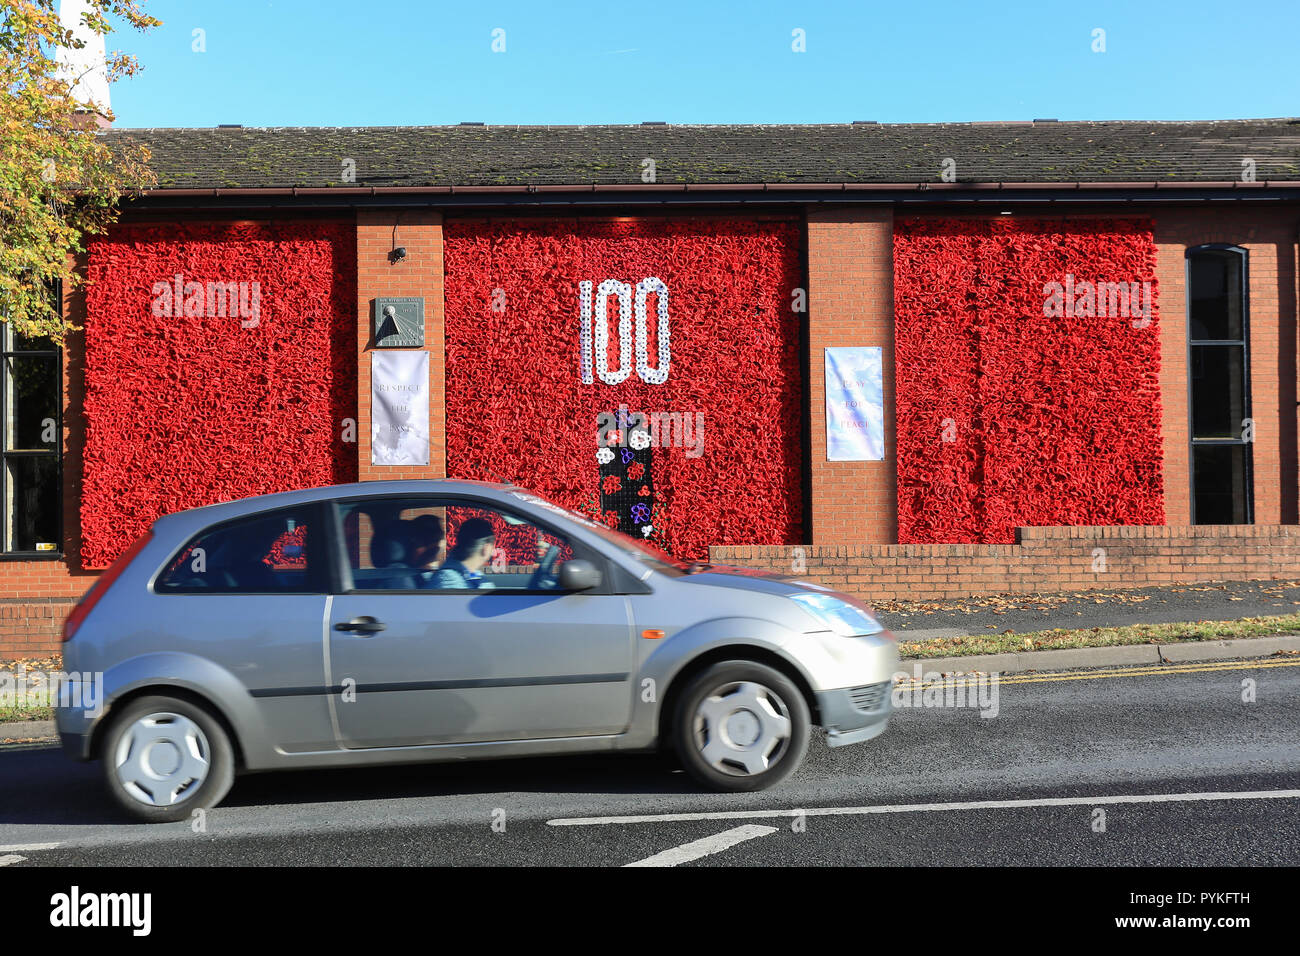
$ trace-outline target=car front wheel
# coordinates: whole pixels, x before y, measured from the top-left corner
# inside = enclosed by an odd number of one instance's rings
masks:
[[[810,724],[809,708],[801,693],[783,673],[765,665],[748,661],[724,661],[711,666],[692,679],[679,698],[673,726],[673,745],[686,770],[697,780],[712,789],[726,791],[757,791],[778,783],[795,771],[806,754]]]
[[[111,720],[101,753],[105,782],[116,803],[138,819],[150,822],[172,822],[188,818],[194,810],[214,807],[228,792],[234,780],[234,756],[229,738],[219,723],[203,708],[181,699],[149,695],[131,702]]]

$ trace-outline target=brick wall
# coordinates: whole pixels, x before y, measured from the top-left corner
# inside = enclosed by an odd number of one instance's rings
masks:
[[[28,601],[7,599],[0,599],[0,661],[13,658],[42,659],[57,653],[61,645],[62,622],[74,604],[69,600],[56,598],[26,600]]]
[[[785,574],[800,573],[819,583],[874,600],[910,599],[923,600],[998,594],[1015,594],[1240,580],[1300,579],[1300,527],[1292,525],[1256,526],[1143,526],[1040,528],[1019,528],[1019,543],[1012,545],[723,546],[710,548],[712,562],[758,568]]]
[[[1253,454],[1254,518],[1257,524],[1294,523],[1300,520],[1298,509],[1296,383],[1297,355],[1297,286],[1296,259],[1298,216],[1295,210],[1216,209],[1212,215],[1200,210],[1161,210],[1155,215],[1162,351],[1161,381],[1167,522],[1177,526],[1191,521],[1185,250],[1206,243],[1236,244],[1248,250],[1249,330],[1251,413],[1256,425]]]

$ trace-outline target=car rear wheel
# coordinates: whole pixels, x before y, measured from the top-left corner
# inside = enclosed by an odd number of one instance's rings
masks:
[[[214,807],[227,793],[234,781],[234,758],[230,740],[221,725],[202,707],[178,698],[151,696],[132,701],[115,717],[107,730],[101,755],[107,788],[118,805],[137,818],[150,822],[171,822],[188,818],[194,810]]]
[[[809,709],[801,693],[785,675],[766,665],[748,661],[724,661],[711,666],[692,679],[679,698],[673,726],[673,745],[685,769],[698,781],[713,789],[727,791],[754,791],[764,789],[783,780],[799,767],[806,753],[810,723]]]

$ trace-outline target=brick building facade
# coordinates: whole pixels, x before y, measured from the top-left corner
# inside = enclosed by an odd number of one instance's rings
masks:
[[[477,424],[454,419],[448,399],[448,337],[466,338],[467,309],[448,310],[471,262],[502,262],[482,235],[493,223],[497,243],[535,234],[543,250],[560,222],[610,249],[608,262],[671,260],[694,247],[740,257],[721,270],[742,273],[794,234],[803,286],[770,290],[785,301],[801,290],[805,306],[772,318],[772,354],[798,355],[788,399],[799,420],[777,428],[798,473],[787,485],[751,481],[758,511],[778,496],[788,523],[756,521],[753,540],[731,525],[707,544],[713,560],[810,573],[832,585],[881,597],[918,597],[1247,578],[1298,577],[1297,240],[1300,235],[1300,120],[1210,123],[1052,123],[931,126],[514,128],[472,127],[359,130],[113,130],[102,135],[143,140],[153,151],[159,187],[125,206],[120,230],[158,228],[164,260],[169,229],[217,226],[253,232],[288,223],[307,236],[325,222],[355,237],[355,259],[335,263],[355,285],[355,314],[320,317],[355,327],[355,374],[339,407],[353,407],[355,441],[330,444],[333,467],[360,479],[486,477],[449,458],[447,435]],[[900,508],[931,509],[947,491],[900,502],[896,281],[915,288],[916,268],[904,275],[896,251],[900,223],[943,235],[982,222],[1013,263],[1018,252],[999,229],[1016,222],[1034,254],[1087,263],[1089,227],[1121,221],[1152,245],[1158,363],[1097,373],[1105,378],[1150,374],[1158,383],[1158,480],[1105,486],[1052,526],[1019,525],[1015,544],[989,537],[900,543]],[[129,485],[129,463],[83,455],[103,412],[87,400],[87,344],[105,347],[111,330],[160,375],[202,345],[203,334],[175,341],[147,311],[101,292],[67,294],[63,308],[84,331],[69,336],[61,361],[59,472],[55,490],[10,482],[0,580],[0,658],[55,652],[62,617],[98,572],[82,560],[85,470],[118,468]],[[376,297],[421,299],[429,374],[429,465],[373,465],[371,442],[372,309]],[[828,461],[823,350],[851,345],[882,349],[883,459]],[[1067,369],[1057,389],[1050,374],[1025,388],[1044,390],[1044,414],[1061,423],[1042,440],[1077,456],[1061,470],[1087,468],[1099,432],[1069,415],[1087,378]],[[1204,251],[1224,262],[1226,321],[1241,339],[1197,336],[1189,317],[1189,258]],[[1043,319],[1015,312],[1017,276],[1014,269],[941,291],[953,301],[979,301],[971,334],[999,308],[1011,336]],[[179,398],[135,392],[141,443],[221,455],[203,433],[181,440],[149,422],[169,420]],[[720,279],[691,290],[673,273],[674,341],[690,357],[692,343]],[[1215,410],[1197,412],[1225,382],[1240,391],[1228,412],[1250,422],[1248,441],[1204,429]],[[1096,526],[1116,497],[1150,498],[1164,521]],[[566,314],[540,311],[521,295],[520,335],[571,337]],[[1209,523],[1194,514],[1196,468],[1203,486],[1220,472],[1229,492],[1214,506],[1233,521]],[[691,482],[710,489],[696,462],[665,454],[659,463],[686,503]],[[20,540],[19,527],[50,527],[25,511],[59,500],[56,542]],[[159,327],[131,333],[88,310],[88,302],[107,302]],[[239,476],[214,466],[209,500],[248,493]],[[269,413],[244,431],[281,444],[296,438]],[[746,402],[745,372],[721,371],[724,404]],[[991,396],[998,390],[993,341],[975,363]],[[744,337],[767,319],[737,316],[713,335]],[[909,422],[906,455],[926,469],[930,453]],[[999,449],[979,446],[978,480],[989,482]],[[83,268],[114,268],[111,253],[92,244]],[[972,508],[993,513],[995,492],[971,487]],[[525,345],[499,368],[503,390],[528,349]],[[546,475],[513,466],[513,480],[545,487]],[[976,421],[986,444],[1009,420]],[[304,254],[287,240],[273,251],[283,259]],[[1106,427],[1122,435],[1127,420],[1118,412]],[[1254,177],[1242,181],[1243,158],[1251,159]],[[238,362],[266,362],[265,349]],[[461,271],[448,267],[451,242]],[[1077,473],[1059,487],[1080,488]]]

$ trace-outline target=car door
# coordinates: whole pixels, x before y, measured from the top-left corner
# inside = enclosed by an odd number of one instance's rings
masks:
[[[627,728],[632,702],[633,629],[626,598],[606,591],[574,593],[530,588],[543,547],[557,549],[557,565],[574,556],[574,547],[565,536],[482,499],[404,496],[339,501],[336,527],[346,591],[332,597],[329,638],[329,665],[340,744],[355,748],[467,743],[618,734]],[[473,522],[486,522],[496,527],[492,562],[475,571],[457,562],[455,556]],[[440,522],[446,533],[445,553],[430,539]],[[477,579],[478,587],[462,586],[466,576]]]
[[[189,654],[212,661],[234,676],[252,697],[265,730],[267,746],[289,753],[333,749],[337,744],[330,715],[322,652],[328,585],[327,511],[315,503],[255,513],[210,527],[189,540],[156,575],[146,619],[170,652]]]

